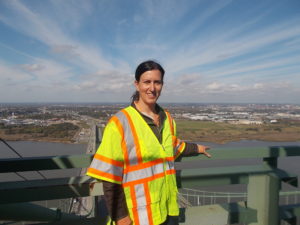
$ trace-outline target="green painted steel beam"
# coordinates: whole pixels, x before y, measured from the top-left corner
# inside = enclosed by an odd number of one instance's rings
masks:
[[[287,221],[290,224],[296,225],[297,223],[297,217],[300,217],[300,204],[289,204],[291,205],[287,205],[279,206],[280,212],[280,219]]]
[[[87,176],[81,177],[61,178],[42,180],[36,180],[12,182],[0,182],[0,203],[7,203],[20,202],[44,200],[65,198],[74,197],[94,196],[102,194],[102,187],[101,182]],[[186,169],[181,171],[177,171],[178,186],[179,188],[183,187],[187,188],[191,187],[236,184],[244,184],[248,183],[248,176],[254,174],[268,174],[273,173],[280,177],[280,179],[284,179],[288,180],[289,178],[297,180],[295,176],[291,175],[287,172],[264,165],[255,165],[253,166],[244,166],[222,167],[195,169]],[[98,188],[90,188],[94,186]]]
[[[0,220],[9,221],[49,221],[51,222],[61,220],[63,216],[65,219],[72,220],[77,220],[81,218],[81,217],[73,214],[69,214],[63,213],[58,209],[52,209],[31,203],[18,203],[16,204],[0,204]]]
[[[292,186],[297,187],[298,187],[298,175],[292,174],[294,173],[288,173],[290,172],[280,169],[274,169],[274,173],[273,174],[279,177],[281,180],[282,181]]]
[[[78,220],[74,220],[70,222],[71,221],[61,220],[63,221],[58,221],[51,223],[46,222],[42,223],[34,223],[34,225],[107,225],[108,223],[108,219],[106,218],[98,218],[92,217],[94,218],[82,218]]]
[[[248,223],[257,221],[257,213],[254,209],[247,208],[246,203],[242,202],[237,202],[235,203],[221,204],[192,207],[180,209],[180,224],[193,225],[199,224],[203,225],[220,224],[235,224]]]
[[[103,225],[107,224],[108,217],[89,217],[72,214],[64,213],[59,209],[53,208],[47,208],[37,205],[30,203],[17,203],[13,204],[0,204],[0,222],[5,221],[12,221],[35,222],[34,225],[44,225],[48,224],[57,225],[71,225],[69,224],[76,225],[84,224],[95,225]],[[6,224],[5,222],[2,224]]]
[[[286,157],[295,156],[300,156],[300,146],[273,146],[271,147],[247,147],[215,148],[209,150],[211,155],[212,155],[212,158],[208,158],[202,155],[201,155],[194,157],[185,157],[181,158],[181,162],[186,162],[198,160],[208,160],[231,159],[254,158]]]
[[[190,188],[200,186],[214,186],[219,185],[242,184],[248,184],[248,175],[259,174],[266,174],[273,173],[277,175],[281,180],[288,182],[293,185],[297,185],[297,176],[284,171],[279,169],[273,168],[269,166],[265,165],[250,165],[248,166],[239,166],[225,167],[221,167],[194,169],[186,169],[181,171],[177,171],[177,183],[179,188]]]
[[[0,159],[0,173],[13,172],[25,171],[46,170],[60,169],[79,168],[85,168],[89,166],[94,155],[84,154],[82,155],[74,155],[60,156],[38,157],[19,158],[5,159]]]
[[[89,166],[94,155],[88,154],[83,154],[81,155],[58,156],[42,157],[35,157],[21,158],[0,159],[0,173],[11,172],[27,171],[44,170],[61,169],[76,168],[85,168]],[[289,146],[285,147],[267,147],[245,148],[216,148],[211,150],[212,158],[207,158],[202,155],[194,157],[190,157],[182,158],[181,161],[184,162],[199,160],[208,160],[231,159],[254,158],[272,158],[277,157],[296,156],[300,156],[300,146]]]
[[[210,151],[213,157],[209,159],[203,156],[184,158],[181,160],[184,162],[199,160],[219,160],[249,158],[263,158],[263,163],[260,165],[237,166],[206,168],[186,169],[181,171],[177,171],[178,187],[211,186],[233,184],[245,184],[249,183],[249,176],[252,180],[249,189],[250,197],[249,206],[257,212],[250,222],[254,224],[266,224],[260,222],[261,218],[266,218],[276,211],[278,204],[273,204],[270,199],[276,197],[280,188],[280,181],[284,181],[293,185],[297,185],[298,181],[296,176],[287,172],[277,168],[277,157],[296,156],[300,156],[300,146],[284,147],[279,147],[239,148],[217,148]],[[101,182],[85,176],[83,177],[59,178],[54,179],[11,182],[4,182],[0,183],[0,203],[3,204],[21,202],[57,199],[73,197],[95,196],[103,194]],[[41,157],[17,159],[4,159],[0,160],[0,173],[9,172],[59,169],[78,168],[84,168],[90,165],[93,155],[74,155],[68,156]],[[295,221],[295,215],[300,215],[300,207],[296,206],[288,209],[279,208],[285,213],[279,218],[285,218],[289,221]],[[271,180],[269,183],[259,179],[260,176],[269,177],[276,177],[279,181],[277,186],[274,190]],[[259,190],[269,190],[269,194],[263,194],[267,197],[257,197],[255,187]],[[262,212],[267,207],[269,214]],[[252,179],[253,177],[257,177],[257,181]],[[237,213],[238,219],[241,214]],[[197,217],[199,212],[195,212]],[[262,203],[258,202],[262,200]]]
[[[87,176],[81,177],[59,178],[55,179],[39,180],[22,181],[14,182],[4,182],[0,183],[0,204],[9,203],[26,202],[35,201],[67,198],[74,197],[97,196],[103,194],[102,183],[99,181]]]
[[[71,225],[108,225],[107,218],[83,218],[81,219],[76,221],[72,221]],[[66,221],[60,221],[62,222],[48,223],[34,223],[34,225],[70,225],[70,222]]]
[[[249,177],[248,189],[247,204],[248,207],[257,210],[257,221],[249,223],[249,225],[279,225],[279,200],[280,182],[280,178],[273,174],[254,174]]]

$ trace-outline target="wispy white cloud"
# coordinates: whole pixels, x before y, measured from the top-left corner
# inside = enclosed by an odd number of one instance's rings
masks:
[[[201,27],[207,23],[209,23],[209,19],[210,19],[217,16],[215,15],[219,13],[219,11],[220,11],[229,5],[232,1],[233,0],[223,0],[219,1],[214,1],[210,3],[212,4],[207,4],[207,2],[203,1],[202,0],[199,5],[194,6],[199,9],[199,12],[195,15],[195,19],[190,21],[184,26],[178,32],[175,38],[176,43],[177,42],[183,42],[187,39],[189,39],[191,35],[192,36],[196,39],[202,38],[206,36],[202,32],[198,32],[201,28]],[[193,6],[190,6],[189,11],[186,12],[186,14],[189,14],[192,9],[193,11]]]
[[[224,83],[215,81],[211,83],[201,85],[200,82],[192,86],[181,85],[178,83],[173,83],[165,87],[164,94],[163,92],[162,96],[172,96],[172,101],[197,102],[199,101],[204,102],[223,102],[221,101],[230,102],[254,102],[259,98],[261,102],[270,102],[279,103],[283,99],[288,98],[290,102],[295,102],[296,100],[295,94],[300,94],[300,90],[292,84],[288,82],[280,82],[258,83],[250,84],[228,83]]]
[[[31,55],[24,52],[18,50],[12,47],[7,45],[0,42],[0,47],[2,47],[11,51],[15,53],[16,54],[23,56],[32,60],[36,60],[37,58]],[[5,60],[4,58],[3,60]]]
[[[67,57],[77,57],[79,56],[77,52],[76,51],[77,47],[75,46],[70,45],[66,44],[64,45],[55,45],[51,46],[51,51],[56,54],[60,54]]]
[[[145,18],[151,22],[160,26],[168,25],[169,24],[179,20],[184,16],[193,5],[196,5],[196,2],[193,2],[193,1],[186,5],[186,1],[182,0],[167,0],[163,1],[157,0],[141,0],[143,1],[138,1],[141,6],[142,10],[139,11],[135,13],[136,18],[141,18],[142,20],[139,19],[135,21],[138,22],[145,22]]]
[[[296,69],[300,69],[300,66],[296,64],[300,61],[300,57],[290,56],[291,57],[287,57],[276,59],[269,59],[264,61],[258,62],[253,63],[249,65],[241,64],[237,66],[236,64],[226,66],[225,68],[223,67],[210,70],[205,74],[211,78],[219,78],[226,77],[226,76],[231,78],[236,79],[237,76],[242,78],[242,77],[247,75],[252,74],[252,77],[257,76],[256,74],[260,71],[265,71],[265,73],[272,73],[277,71],[281,68],[279,67],[285,67],[287,64],[289,70],[293,64],[295,65]]]
[[[210,63],[214,63],[244,55],[253,53],[263,48],[273,46],[271,45],[297,37],[300,35],[300,29],[298,25],[300,21],[299,19],[294,21],[284,22],[262,30],[253,32],[247,35],[235,38],[232,34],[241,33],[234,28],[228,31],[230,35],[227,33],[219,35],[217,33],[211,38],[209,42],[204,42],[201,40],[196,40],[189,45],[187,45],[183,48],[179,49],[179,54],[173,57],[168,64],[173,73],[174,72],[197,66],[202,66]]]
[[[2,22],[18,31],[23,33],[36,39],[42,42],[49,44],[54,44],[56,40],[61,40],[66,41],[64,35],[53,22],[46,17],[42,15],[38,14],[38,12],[34,12],[23,4],[24,3],[16,0],[11,1],[7,1],[6,3],[11,13],[7,16],[3,15],[0,18]]]
[[[40,64],[24,64],[20,66],[25,70],[29,72],[40,71],[44,69],[46,67]]]
[[[44,98],[50,100],[64,99],[93,100],[127,99],[133,89],[133,72],[138,63],[147,59],[156,59],[162,63],[166,70],[166,80],[162,100],[216,101],[230,99],[251,100],[272,99],[299,102],[295,96],[299,94],[300,76],[299,56],[300,44],[300,17],[291,9],[295,4],[294,0],[284,4],[257,1],[248,8],[238,1],[223,0],[219,1],[193,1],[189,2],[181,0],[171,1],[146,0],[127,3],[115,1],[56,1],[36,2],[14,0],[0,2],[0,29],[13,33],[12,41],[3,34],[0,38],[0,46],[8,55],[0,54],[0,80],[2,87],[0,93],[9,92],[8,85],[15,88],[15,98],[32,99]],[[283,9],[280,19],[276,15],[281,7],[288,7],[286,11],[295,13],[285,14]],[[278,97],[279,89],[283,94]],[[39,90],[44,92],[38,96]]]
[[[99,72],[92,74],[85,75],[85,76],[81,82],[73,86],[74,89],[82,91],[95,92],[107,92],[114,93],[127,92],[132,89],[133,85],[133,83],[132,79],[133,75],[131,74],[126,74],[120,73],[117,71],[113,71],[109,72]]]
[[[41,42],[47,46],[55,53],[67,53],[72,56],[77,56],[76,60],[72,59],[72,63],[76,62],[77,66],[90,67],[96,69],[111,69],[113,68],[112,64],[101,55],[101,50],[99,46],[92,46],[78,41],[74,38],[70,37],[61,25],[59,20],[52,15],[52,17],[48,17],[48,15],[41,15],[37,12],[32,10],[23,3],[25,2],[15,1],[7,2],[12,14],[8,16],[1,16],[0,21],[16,30],[25,34]],[[70,5],[64,8],[65,10],[72,11],[73,9]],[[11,17],[15,16],[15,18]]]
[[[48,7],[53,7],[51,10],[51,19],[55,18],[55,20],[60,22],[65,27],[69,30],[74,31],[80,30],[81,28],[89,22],[88,18],[92,15],[95,9],[92,3],[92,1],[82,1],[78,2],[77,0],[59,1],[55,0],[51,0],[51,5]],[[45,9],[44,8],[44,13],[49,14],[49,8]]]
[[[0,60],[0,85],[2,90],[7,86],[9,86],[24,82],[28,81],[32,79],[32,76],[29,74],[12,65],[7,64],[7,63]]]

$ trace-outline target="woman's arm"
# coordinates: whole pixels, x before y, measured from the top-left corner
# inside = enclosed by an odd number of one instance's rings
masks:
[[[102,181],[103,183],[104,196],[109,214],[112,220],[117,222],[117,225],[128,225],[132,224],[132,222],[129,216],[128,209],[126,203],[125,195],[123,189],[121,185],[105,181]]]
[[[211,148],[207,147],[209,146],[199,145],[194,143],[186,142],[185,143],[185,147],[182,153],[182,156],[197,156],[195,155],[203,154],[207,156],[207,157],[211,157],[211,155],[206,151]]]
[[[212,156],[206,151],[210,149],[208,146],[201,145],[197,145],[199,154],[204,154],[205,156],[210,158]]]

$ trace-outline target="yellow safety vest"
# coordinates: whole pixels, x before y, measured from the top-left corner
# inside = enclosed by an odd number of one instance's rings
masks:
[[[162,142],[161,144],[151,129],[137,110],[131,106],[119,111],[119,112],[110,119],[105,129],[101,144],[95,155],[93,160],[87,172],[88,175],[98,179],[104,180],[122,185],[126,198],[127,207],[128,207],[131,219],[134,221],[134,225],[157,225],[163,223],[166,219],[167,215],[178,216],[179,212],[177,201],[177,190],[174,161],[184,149],[185,143],[179,140],[176,136],[176,126],[174,121],[168,112],[166,112],[167,118],[163,123]]]

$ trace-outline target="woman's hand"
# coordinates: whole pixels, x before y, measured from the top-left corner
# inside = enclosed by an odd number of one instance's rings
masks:
[[[116,223],[116,225],[132,225],[133,223],[130,217],[128,216],[127,216],[123,218],[118,220]]]
[[[205,156],[210,158],[212,156],[206,151],[211,148],[207,147],[209,146],[200,145],[196,145],[198,146],[198,151],[200,154],[204,154]]]

